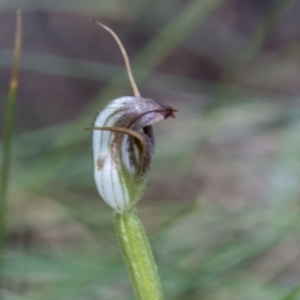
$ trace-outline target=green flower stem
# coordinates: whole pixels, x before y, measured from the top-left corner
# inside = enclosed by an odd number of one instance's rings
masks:
[[[142,225],[137,214],[136,208],[122,214],[115,214],[115,226],[120,245],[122,249],[123,254],[136,296],[138,300],[159,300],[163,299],[163,295],[157,269],[149,243]]]

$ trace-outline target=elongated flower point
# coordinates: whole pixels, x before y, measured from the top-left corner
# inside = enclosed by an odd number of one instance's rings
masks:
[[[119,213],[125,212],[134,206],[143,194],[151,165],[154,149],[154,138],[151,125],[163,119],[174,116],[175,109],[160,104],[153,100],[139,97],[129,96],[124,96],[110,102],[97,116],[92,127],[93,151],[94,175],[95,180],[98,191],[106,203]]]

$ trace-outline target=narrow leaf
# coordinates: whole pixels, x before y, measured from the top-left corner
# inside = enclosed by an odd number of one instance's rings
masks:
[[[5,225],[5,215],[6,199],[8,186],[10,166],[11,156],[11,145],[13,133],[14,118],[15,114],[16,99],[18,87],[19,75],[19,70],[21,50],[22,22],[21,13],[22,11],[18,11],[17,14],[16,27],[15,44],[11,78],[9,90],[8,95],[5,119],[3,138],[3,146],[2,161],[1,170],[0,193],[0,286],[2,286],[3,276],[3,251],[4,247]]]

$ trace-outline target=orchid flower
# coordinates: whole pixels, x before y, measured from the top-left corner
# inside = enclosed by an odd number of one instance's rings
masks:
[[[121,213],[133,207],[143,194],[154,152],[154,137],[151,125],[163,119],[170,117],[174,117],[174,109],[168,106],[162,105],[153,100],[149,99],[131,96],[125,96],[112,101],[97,115],[92,128],[94,175],[95,180],[98,191],[106,203],[110,206],[117,212]]]
[[[148,177],[154,151],[154,137],[151,125],[161,120],[171,117],[175,117],[174,113],[176,110],[168,106],[163,105],[153,100],[140,97],[138,89],[134,81],[127,56],[122,44],[113,31],[101,23],[95,22],[109,32],[110,32],[117,42],[122,52],[130,81],[133,90],[134,96],[126,96],[113,100],[102,110],[98,113],[93,124],[89,129],[93,130],[92,137],[93,160],[94,166],[94,177],[97,189],[104,201],[118,213],[124,212],[132,208],[137,202],[142,197]]]

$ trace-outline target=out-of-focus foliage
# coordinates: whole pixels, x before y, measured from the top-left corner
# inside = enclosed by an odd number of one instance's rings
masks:
[[[111,27],[121,38],[132,60],[134,72],[142,95],[179,109],[176,119],[156,125],[156,151],[152,173],[145,197],[139,204],[139,212],[151,240],[167,299],[238,300],[292,300],[300,298],[300,224],[299,220],[300,140],[300,70],[299,65],[300,3],[292,0],[244,1],[207,0],[115,1],[50,1],[2,0],[0,7],[0,130],[3,124],[12,57],[15,26],[15,9],[23,9],[23,47],[19,94],[7,217],[4,291],[6,299],[56,299],[132,299],[132,291],[114,234],[112,212],[99,197],[93,182],[90,143],[90,134],[83,129],[90,126],[97,111],[110,100],[130,93],[121,55],[112,38],[88,19],[97,19]]]

